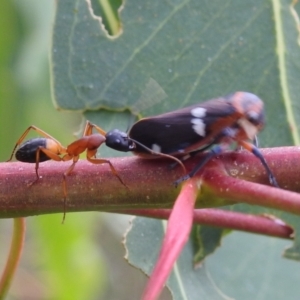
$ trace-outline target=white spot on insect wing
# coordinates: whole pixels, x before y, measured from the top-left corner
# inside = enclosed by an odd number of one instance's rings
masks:
[[[153,144],[151,148],[154,152],[160,153],[161,151],[161,147],[157,144]]]
[[[206,116],[206,112],[207,110],[205,108],[201,107],[195,107],[197,108],[193,108],[191,111],[192,116],[198,118],[202,118]]]
[[[193,124],[192,126],[195,132],[199,135],[203,137],[205,136],[205,124],[201,118],[193,118],[191,121],[192,125]]]
[[[191,115],[196,118],[192,118],[191,122],[193,125],[192,127],[197,134],[204,137],[205,135],[205,124],[202,119],[202,118],[206,116],[206,114],[207,110],[205,108],[201,107],[196,107],[191,110]]]

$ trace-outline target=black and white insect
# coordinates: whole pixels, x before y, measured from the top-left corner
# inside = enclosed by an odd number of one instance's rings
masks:
[[[233,143],[235,143],[251,152],[260,160],[267,172],[270,183],[274,186],[278,186],[277,182],[268,165],[265,159],[259,150],[253,143],[256,139],[256,135],[264,126],[265,121],[264,114],[264,103],[259,97],[251,93],[245,92],[236,92],[227,96],[218,98],[167,113],[142,119],[136,122],[130,129],[128,133],[123,132],[117,129],[109,131],[105,136],[105,142],[108,147],[120,151],[126,152],[131,151],[135,154],[145,158],[156,158],[162,156],[170,156],[184,160],[191,156],[210,148],[203,160],[199,162],[190,173],[176,181],[175,185],[194,176],[211,158],[219,154],[226,149]]]

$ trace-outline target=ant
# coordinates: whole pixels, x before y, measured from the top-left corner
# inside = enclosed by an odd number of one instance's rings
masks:
[[[64,222],[66,213],[66,202],[67,194],[66,177],[71,173],[79,159],[81,153],[86,152],[86,157],[88,161],[94,164],[101,164],[105,163],[109,164],[111,171],[125,187],[127,187],[120,177],[110,161],[105,159],[96,158],[97,149],[106,141],[106,132],[96,125],[87,121],[84,129],[83,136],[66,147],[62,146],[60,142],[44,131],[33,125],[29,126],[21,136],[14,147],[10,157],[7,162],[11,161],[14,155],[18,161],[30,163],[35,163],[36,180],[29,184],[30,186],[39,180],[39,163],[49,160],[62,161],[74,160],[72,164],[63,175],[64,208],[64,211],[62,223]],[[44,138],[36,138],[30,139],[23,144],[22,143],[25,138],[31,130],[34,130]],[[94,128],[98,133],[92,133]],[[19,145],[18,151],[16,150]]]

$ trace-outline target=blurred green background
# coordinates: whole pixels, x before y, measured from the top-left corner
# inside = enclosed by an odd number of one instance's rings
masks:
[[[62,214],[26,218],[27,228],[25,244],[20,264],[7,299],[129,299],[128,295],[138,298],[145,280],[141,273],[128,266],[123,257],[125,252],[121,243],[121,234],[128,223],[128,217],[111,216],[107,217],[99,213],[82,213],[78,214],[67,214],[65,225],[61,225]],[[0,161],[6,161],[9,157],[13,147],[19,137],[29,125],[36,125],[60,141],[63,145],[67,145],[74,140],[74,133],[80,129],[82,118],[80,113],[58,111],[54,108],[51,98],[49,70],[49,52],[51,41],[51,30],[54,14],[55,2],[44,0],[39,1],[29,0],[23,1],[0,1],[0,18],[1,22],[0,41],[0,118],[1,122],[0,131]],[[12,220],[0,220],[0,272],[3,268],[7,257],[13,225]],[[114,283],[122,282],[121,286],[115,287]],[[35,132],[29,137],[35,137]]]

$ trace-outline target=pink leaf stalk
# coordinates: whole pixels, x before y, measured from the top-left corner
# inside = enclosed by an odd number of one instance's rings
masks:
[[[181,251],[188,240],[190,231],[191,231],[193,220],[193,211],[199,187],[199,179],[195,178],[185,182],[172,210],[168,223],[167,230],[163,242],[160,254],[156,264],[147,285],[142,298],[144,300],[152,300],[157,298],[161,292],[166,281],[172,269],[174,264],[181,252]]]

